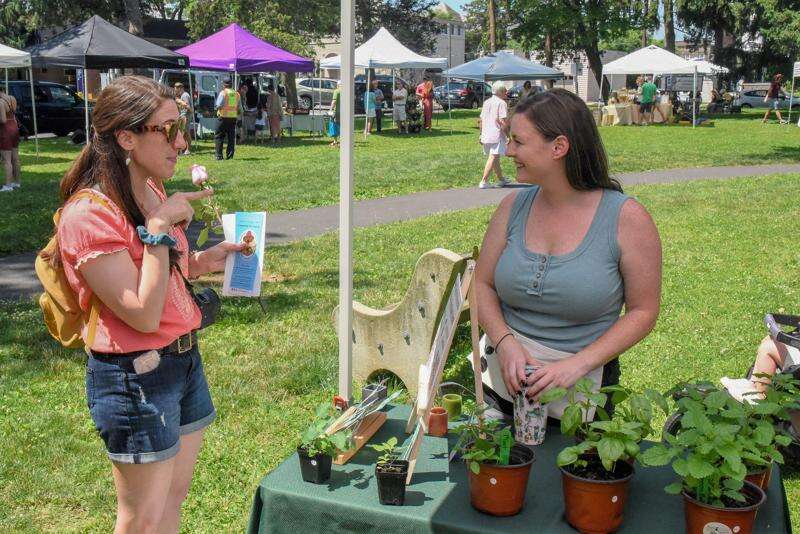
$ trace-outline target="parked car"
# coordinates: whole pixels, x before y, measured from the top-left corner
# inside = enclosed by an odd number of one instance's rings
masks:
[[[519,100],[523,90],[523,84],[517,84],[512,87],[507,91],[507,95],[509,106],[513,107]],[[539,92],[543,92],[545,89],[544,87],[537,85],[532,85],[530,91],[531,94],[535,94]]]
[[[51,82],[35,81],[34,86],[37,125],[39,133],[53,133],[58,136],[64,136],[74,132],[83,132],[85,125],[85,118],[84,101],[77,93],[65,85]],[[9,92],[18,101],[18,111],[17,116],[20,121],[22,128],[32,134],[34,131],[30,81],[9,81]],[[89,104],[90,116],[93,105]]]
[[[379,75],[374,79],[378,80],[378,87],[383,93],[385,98],[384,103],[384,110],[391,110],[393,106],[393,102],[391,96],[393,91],[393,76]],[[366,84],[366,77],[360,75],[355,77],[354,87],[355,99],[355,113],[362,114],[365,112],[364,105],[364,95]],[[395,77],[394,79],[403,81],[410,95],[414,94],[416,86],[399,77]]]
[[[308,109],[318,105],[330,107],[332,99],[333,93],[337,86],[337,80],[326,78],[301,78],[296,81],[297,88],[298,104],[302,107]]]
[[[492,96],[491,86],[485,82],[463,81],[456,81],[450,80],[449,85],[445,84],[434,88],[434,98],[445,111],[450,106],[457,108],[469,108],[476,109],[482,106],[484,100]],[[481,87],[484,91],[481,95]],[[449,89],[449,99],[448,96],[448,87]]]
[[[768,83],[761,87],[745,87],[742,91],[738,93],[733,103],[734,109],[739,108],[743,109],[752,108],[763,108],[772,107],[772,102],[765,102],[764,100],[767,94],[769,87]],[[782,90],[781,91],[778,98],[778,105],[779,109],[788,109],[790,98],[789,94]],[[800,96],[795,95],[792,104],[792,109],[797,109],[800,105]]]

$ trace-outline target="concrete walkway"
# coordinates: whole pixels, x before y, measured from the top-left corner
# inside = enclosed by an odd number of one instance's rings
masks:
[[[414,219],[440,212],[456,211],[494,205],[517,186],[481,190],[476,187],[417,193],[356,202],[353,215],[355,227],[364,227]],[[267,214],[267,245],[296,241],[333,231],[338,228],[338,204],[302,210]],[[759,166],[738,166],[674,169],[657,171],[621,174],[616,176],[624,185],[665,183],[705,179],[719,179],[783,173],[800,173],[800,164],[775,164]],[[33,268],[35,256],[34,252],[0,258],[0,299],[12,299],[27,298],[42,292]],[[189,243],[194,243],[201,226],[195,222],[189,229]],[[209,244],[220,241],[220,237],[212,235]]]

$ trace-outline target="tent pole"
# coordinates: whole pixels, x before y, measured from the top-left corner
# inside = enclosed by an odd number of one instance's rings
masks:
[[[84,102],[85,120],[85,144],[88,145],[89,141],[89,123],[88,100],[88,82],[86,64],[84,56],[83,81]]]
[[[393,126],[397,127],[394,121],[394,107],[393,92],[395,91],[396,85],[396,79],[395,70],[396,69],[392,68],[392,107],[393,111],[392,116],[392,120]]]
[[[339,163],[340,167],[339,236],[339,310],[338,325],[339,395],[348,400],[352,398],[352,298],[353,286],[352,271],[353,267],[352,246],[353,227],[352,222],[353,198],[352,194],[353,182],[354,87],[354,21],[353,17],[354,0],[340,0],[341,34],[342,52],[340,66],[340,75],[342,83],[341,106],[341,146]]]
[[[790,94],[790,101],[788,114],[787,123],[791,123],[791,117],[793,98],[795,86],[795,77],[793,72],[791,91]]]
[[[692,102],[691,101],[692,109],[692,113],[693,123],[692,127],[695,128],[696,126],[696,96],[697,96],[696,92],[697,86],[696,88],[697,82],[697,68],[695,64],[694,69],[693,79]]]
[[[39,156],[38,129],[36,114],[36,108],[35,99],[33,78],[32,71],[32,66],[29,67],[30,82],[31,96],[32,110],[33,120],[35,139],[36,153],[37,157]],[[7,71],[6,74],[7,77]]]
[[[448,107],[448,115],[450,127],[450,135],[453,131],[452,116],[452,108],[450,100],[450,95],[449,80],[450,82],[449,71],[450,68],[449,63],[449,58],[448,60],[448,74],[446,78],[446,87]]]
[[[236,69],[234,72],[234,79],[232,89],[238,93],[238,84],[239,86],[238,77],[238,72]],[[237,116],[241,116],[242,121],[242,125],[244,126],[243,105],[240,98],[240,105],[237,111]],[[237,124],[234,129],[235,129],[234,142],[234,151],[238,143],[238,139],[239,133]]]
[[[193,79],[191,70],[189,70],[189,81],[190,87],[189,89],[191,93],[190,95],[191,105],[190,111],[192,120],[193,138],[194,141],[197,141],[198,137],[195,108],[195,99],[196,77]]]
[[[8,94],[9,94],[9,86],[8,71],[8,67],[4,68],[5,80],[5,93]]]
[[[368,116],[367,104],[369,100],[367,96],[367,92],[369,92],[371,88],[371,72],[369,67],[367,67],[367,81],[365,89],[364,97],[365,119],[364,133],[363,136],[365,141],[367,137],[367,127],[369,119]],[[371,65],[371,60],[367,62]]]

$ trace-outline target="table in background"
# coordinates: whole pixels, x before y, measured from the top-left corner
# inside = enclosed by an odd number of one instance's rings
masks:
[[[633,123],[633,104],[611,104],[603,107],[603,116],[602,123],[604,126],[619,125],[628,125]]]
[[[365,446],[346,466],[333,466],[331,478],[326,484],[316,485],[302,481],[296,452],[263,478],[254,497],[248,532],[297,534],[341,532],[385,533],[506,532],[517,534],[521,532],[558,533],[576,533],[563,518],[564,513],[560,471],[555,464],[556,454],[573,439],[565,437],[556,432],[549,433],[544,444],[533,448],[536,456],[532,469],[523,510],[517,516],[500,518],[479,513],[470,506],[466,469],[463,462],[448,462],[448,439],[426,436],[423,440],[412,482],[407,489],[405,507],[379,505],[374,470],[378,454]],[[623,525],[619,532],[625,533],[672,534],[684,531],[683,498],[666,494],[662,488],[676,479],[670,467],[644,469],[638,466],[632,481]],[[754,533],[782,533],[789,531],[783,485],[776,465],[766,502],[758,512]],[[404,405],[392,408],[386,423],[370,442],[380,443],[395,435],[402,444],[409,407]]]
[[[661,123],[668,122],[672,119],[673,113],[672,105],[668,103],[657,103],[656,106],[661,113],[660,114],[654,110],[653,113],[653,123]],[[638,104],[632,110],[632,124],[640,124],[642,119]]]

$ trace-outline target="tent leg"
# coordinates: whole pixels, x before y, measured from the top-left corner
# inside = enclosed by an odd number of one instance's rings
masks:
[[[697,93],[696,89],[697,81],[697,69],[696,64],[694,68],[693,80],[692,103],[691,101],[692,109],[692,119],[693,117],[692,127],[695,128],[696,126],[696,101]]]
[[[340,78],[342,82],[341,107],[341,128],[340,171],[339,175],[340,187],[339,216],[339,306],[338,329],[338,375],[339,395],[348,400],[352,398],[352,328],[353,314],[352,310],[353,274],[352,242],[353,230],[352,220],[353,200],[352,192],[353,178],[354,90],[354,0],[340,0],[341,20],[341,43],[342,49],[340,69]]]
[[[790,101],[788,113],[787,123],[791,123],[791,117],[793,98],[795,86],[795,76],[793,75],[792,79],[792,83],[790,97]]]
[[[367,98],[367,94],[371,89],[371,72],[369,67],[367,67],[367,82],[365,88],[364,98],[365,118],[364,132],[363,135],[365,142],[367,138],[368,128],[367,129],[369,119],[368,116],[367,104],[370,99]]]
[[[395,72],[396,72],[394,68],[392,68],[392,93],[394,92],[396,85],[396,76]],[[394,120],[394,112],[393,110],[392,117],[392,122],[394,127],[397,127]],[[394,111],[394,106],[393,93],[392,96],[392,108]]]
[[[198,130],[196,122],[195,103],[195,99],[194,97],[196,85],[196,75],[193,79],[191,70],[189,70],[189,81],[190,87],[189,89],[191,93],[190,95],[191,105],[190,110],[192,123],[193,135],[193,140],[197,142],[198,136]]]
[[[83,75],[84,95],[84,100],[85,122],[85,145],[86,143],[88,146],[90,133],[89,132],[89,123],[88,100],[88,81],[86,68],[84,63]]]
[[[8,72],[8,68],[4,68],[5,82],[5,93],[8,94],[9,94],[9,85]]]
[[[36,108],[34,90],[34,85],[32,71],[32,67],[29,67],[29,72],[31,95],[32,110],[35,140],[36,154],[38,159],[39,153],[39,149],[38,126],[36,114]]]
[[[452,108],[450,100],[449,75],[446,78],[446,87],[447,95],[448,109],[448,113],[450,128],[450,135],[453,131],[452,116]],[[448,63],[448,72],[450,67]]]

